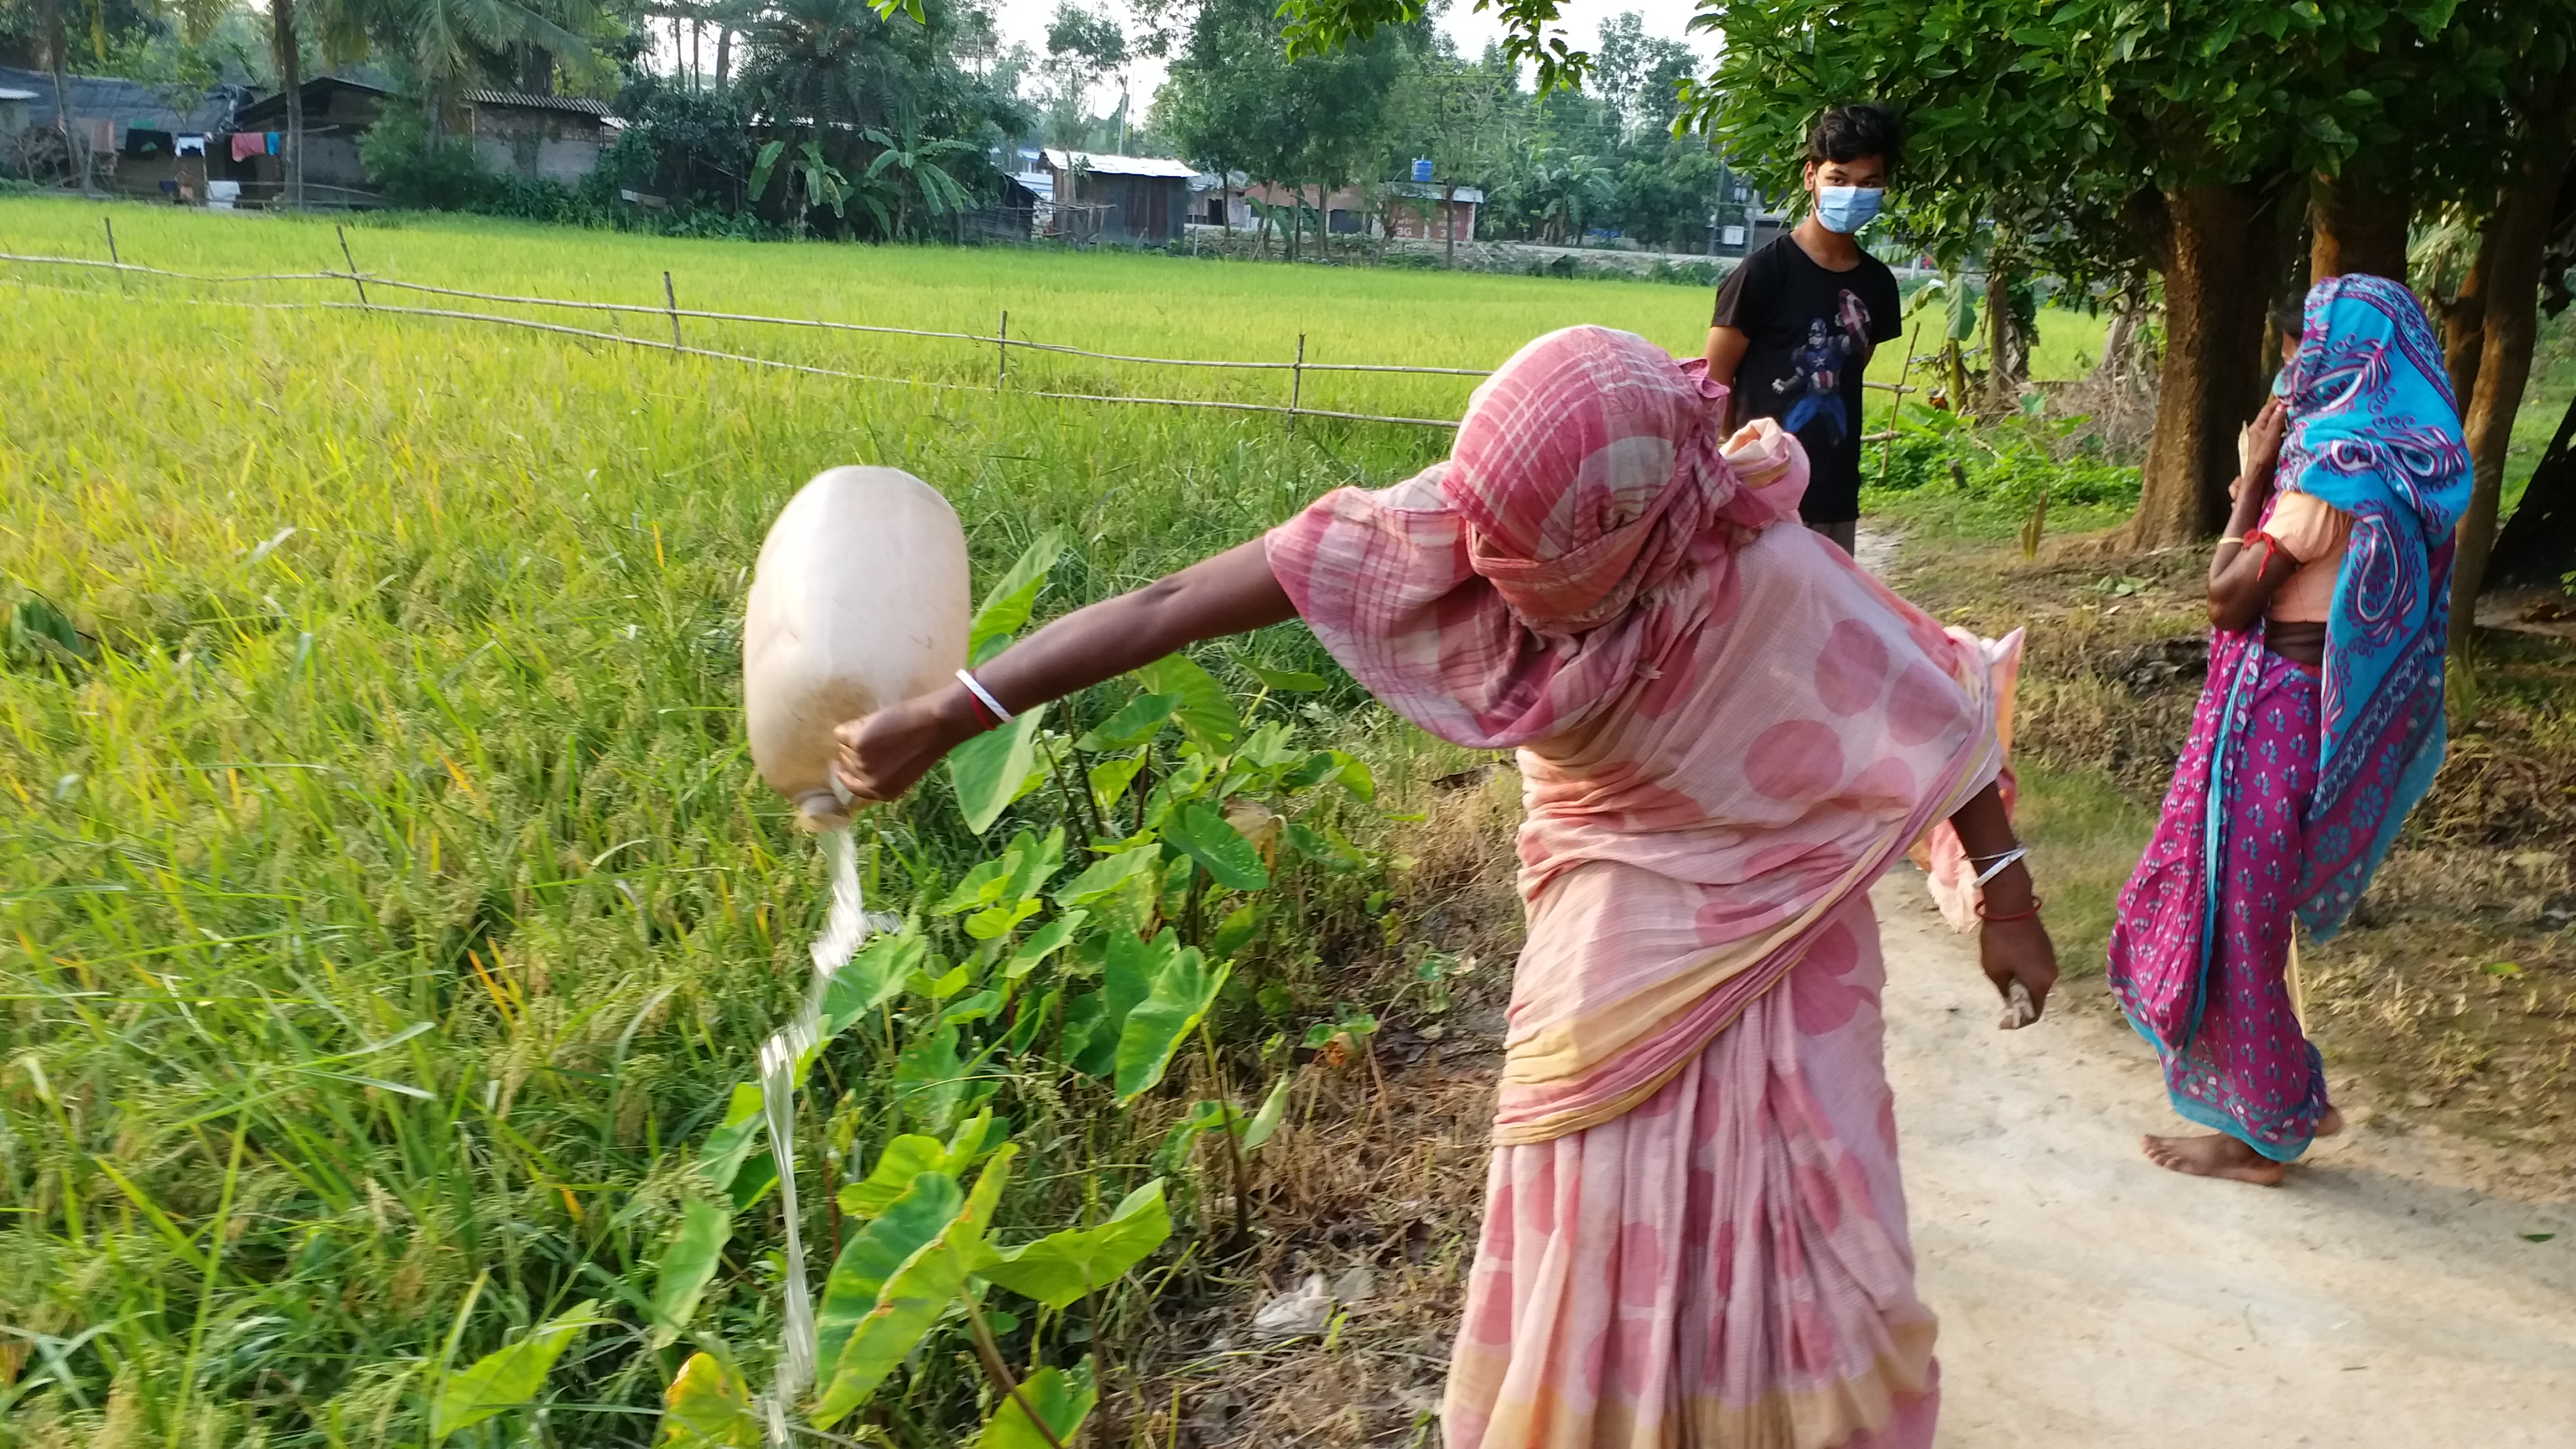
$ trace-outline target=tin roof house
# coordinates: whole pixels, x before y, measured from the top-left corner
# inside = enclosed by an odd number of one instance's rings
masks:
[[[1177,160],[1048,149],[1040,154],[1050,181],[1049,195],[1053,216],[1052,234],[1071,241],[1163,245],[1183,238],[1189,216],[1191,185],[1196,169]]]

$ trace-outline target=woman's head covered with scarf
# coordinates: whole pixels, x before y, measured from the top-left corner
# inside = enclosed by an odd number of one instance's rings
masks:
[[[1662,590],[1692,568],[1722,568],[1729,552],[1763,528],[1794,519],[1808,469],[1797,440],[1766,423],[1724,436],[1726,390],[1635,334],[1577,326],[1534,339],[1475,390],[1448,460],[1385,490],[1340,489],[1272,532],[1267,543],[1272,566],[1303,617],[1338,660],[1387,705],[1439,736],[1477,748],[1513,747],[1583,723],[1705,613],[1707,589]]]
[[[2308,869],[2297,893],[2302,918],[2321,940],[2340,928],[2412,806],[2422,797],[2444,755],[2443,674],[2454,529],[2469,500],[2469,462],[2450,381],[2418,300],[2402,285],[2371,275],[2323,279],[2307,293],[2300,342],[2282,391],[2290,406],[2290,427],[2277,474],[2282,491],[2307,493],[2351,516],[2351,535],[2327,628],[2318,783],[2310,809]]]

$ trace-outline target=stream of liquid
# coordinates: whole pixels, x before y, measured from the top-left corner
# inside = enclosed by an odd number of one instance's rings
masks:
[[[832,977],[852,959],[868,932],[851,829],[843,826],[820,836],[831,881],[831,903],[824,931],[811,945],[812,976],[797,1016],[762,1047],[758,1061],[764,1114],[778,1176],[785,1227],[786,1303],[781,1357],[765,1407],[767,1437],[773,1449],[786,1449],[788,1408],[814,1383],[816,1336],[808,1267],[801,1238],[794,1137],[795,1095],[819,1041],[823,996]]]

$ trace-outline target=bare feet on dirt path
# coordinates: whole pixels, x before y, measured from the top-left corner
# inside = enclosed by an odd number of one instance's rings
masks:
[[[2169,1170],[2189,1175],[2235,1180],[2263,1186],[2277,1186],[2286,1178],[2289,1165],[2266,1157],[2232,1136],[2212,1133],[2185,1137],[2150,1135],[2142,1137],[2143,1152],[2149,1160]],[[2330,1137],[2340,1132],[2344,1124],[2339,1110],[2329,1106],[2314,1133],[2317,1138]]]
[[[1901,869],[1876,890],[1889,966],[1887,1045],[1922,1298],[1941,1316],[1942,1449],[2279,1445],[2404,1449],[2576,1444],[2576,1205],[2520,1200],[2471,1187],[2481,1152],[2428,1129],[2406,1131],[2363,1114],[2331,1141],[2319,1141],[2278,1189],[2261,1193],[2159,1169],[2139,1156],[2137,1131],[2168,1115],[2152,1053],[2104,1010],[2070,1009],[2099,983],[2075,980],[2036,1028],[1993,1032],[1993,992],[1976,970],[1973,939],[1946,930],[1913,872]]]

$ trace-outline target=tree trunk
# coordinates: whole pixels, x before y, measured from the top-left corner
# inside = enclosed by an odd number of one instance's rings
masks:
[[[2530,368],[2535,331],[2540,268],[2561,180],[2567,172],[2571,150],[2562,109],[2555,103],[2535,108],[2523,145],[2524,152],[2489,224],[2495,235],[2486,278],[2483,337],[2474,394],[2464,409],[2463,425],[2474,470],[2469,506],[2459,526],[2450,616],[2450,648],[2462,652],[2472,634],[2474,603],[2483,586],[2488,557],[2496,537],[2501,484],[2512,428]]]
[[[2227,485],[2237,471],[2236,435],[2261,403],[2264,381],[2260,351],[2270,288],[2263,192],[2254,184],[2179,188],[2163,195],[2172,235],[2162,261],[2167,335],[2153,433],[2143,472],[2141,501],[2121,538],[2129,547],[2150,548],[2186,543],[2216,533],[2228,509]]]
[[[2374,275],[2403,282],[2407,279],[2407,243],[2412,210],[2409,158],[2401,151],[2388,156],[2353,158],[2337,176],[2315,178],[2309,212],[2313,231],[2310,253],[2311,280],[2354,273]]]
[[[2491,275],[2498,230],[2491,225],[2482,230],[2475,259],[2454,300],[2436,303],[2442,317],[2445,364],[2458,405],[2465,411],[2474,395],[2484,339],[2486,279]]]
[[[731,49],[734,32],[730,26],[721,26],[716,47],[715,76],[715,89],[720,93],[726,89],[729,77]]]
[[[1989,422],[2011,418],[2019,408],[2019,389],[2014,367],[2014,322],[2010,299],[2012,257],[2000,243],[1989,250],[1985,295],[1988,368],[1986,394],[1978,411]]]
[[[2487,582],[2498,585],[2545,585],[2562,588],[2568,575],[2576,572],[2576,446],[2576,400],[2571,400],[2513,515],[2497,539],[2487,567]]]
[[[292,0],[271,0],[272,42],[279,83],[285,99],[286,127],[280,161],[282,188],[287,209],[297,211],[305,209],[303,166],[304,116],[301,86],[300,46]]]
[[[1456,265],[1456,228],[1457,224],[1456,203],[1457,184],[1453,181],[1445,186],[1442,219],[1445,241],[1445,266],[1453,270]]]
[[[62,134],[67,163],[72,167],[75,180],[85,194],[89,190],[91,169],[86,133],[74,112],[68,78],[68,33],[61,0],[44,0],[40,21],[43,43],[55,93],[57,130]]]

